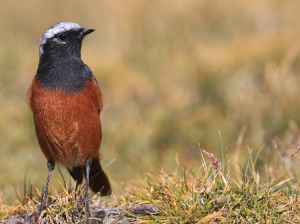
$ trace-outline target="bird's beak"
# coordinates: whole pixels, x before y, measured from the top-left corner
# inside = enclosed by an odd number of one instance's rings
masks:
[[[95,31],[95,29],[90,29],[86,30],[83,30],[80,35],[80,38],[83,38],[87,35]]]

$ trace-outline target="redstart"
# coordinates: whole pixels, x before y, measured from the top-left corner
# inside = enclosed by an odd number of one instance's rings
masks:
[[[95,192],[100,192],[101,196],[109,195],[111,191],[110,183],[100,164],[101,155],[99,152],[102,136],[102,132],[100,118],[100,113],[103,107],[103,98],[96,79],[90,69],[81,59],[81,51],[82,41],[85,36],[96,30],[92,29],[85,29],[76,23],[68,22],[61,22],[51,27],[45,32],[40,41],[40,53],[38,69],[26,96],[26,100],[33,113],[36,133],[39,144],[41,149],[48,161],[47,164],[49,172],[41,204],[38,208],[39,214],[46,205],[46,200],[47,190],[51,174],[54,169],[55,163],[65,166],[76,182],[76,187],[83,182],[83,175],[86,179],[86,189],[84,200],[88,209],[88,186]]]

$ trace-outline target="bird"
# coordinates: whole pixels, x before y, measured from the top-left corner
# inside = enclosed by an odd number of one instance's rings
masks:
[[[94,29],[85,29],[77,23],[69,22],[60,22],[50,27],[40,39],[39,56],[39,61],[38,68],[26,96],[26,101],[33,114],[36,134],[40,148],[47,160],[48,174],[46,183],[41,203],[38,208],[39,215],[46,206],[46,201],[47,191],[52,171],[54,170],[55,164],[59,164],[65,167],[76,182],[76,187],[82,183],[84,176],[86,180],[86,191],[83,199],[88,210],[88,188],[90,187],[93,192],[100,192],[100,196],[106,196],[111,194],[111,188],[109,180],[102,168],[100,161],[103,158],[99,151],[102,138],[102,130],[100,118],[100,114],[104,106],[103,96],[96,79],[89,67],[81,61],[81,49],[83,39],[89,34],[95,31]]]

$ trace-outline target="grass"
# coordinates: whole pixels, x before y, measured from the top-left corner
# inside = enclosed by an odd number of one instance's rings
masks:
[[[285,162],[289,160],[300,151],[300,147],[280,163],[271,173],[266,169],[265,176],[257,171],[255,158],[259,155],[253,155],[249,149],[248,160],[239,170],[232,169],[231,161],[227,161],[223,166],[213,154],[200,149],[202,159],[200,167],[183,168],[177,159],[178,169],[170,174],[162,172],[158,175],[148,174],[146,179],[138,181],[133,181],[126,187],[126,193],[120,194],[116,193],[106,200],[108,206],[113,207],[117,206],[121,207],[127,204],[133,205],[142,204],[154,204],[159,210],[161,214],[146,216],[132,215],[140,219],[137,223],[213,223],[217,222],[228,223],[296,223],[300,221],[299,209],[299,180],[288,176],[284,171]],[[75,223],[72,216],[77,208],[77,202],[72,199],[76,194],[70,186],[61,184],[62,194],[54,190],[48,198],[53,204],[43,211],[43,221]],[[0,204],[0,221],[18,214],[27,211],[33,211],[37,206],[41,198],[41,193],[34,194],[31,188],[17,204],[11,206],[5,205],[3,198]],[[99,203],[104,201],[97,194],[90,197],[93,201]],[[77,197],[82,197],[84,192],[80,191]],[[226,173],[222,173],[225,166]],[[80,212],[85,211],[80,208]]]
[[[223,184],[233,185],[229,180],[234,177],[239,184],[249,178],[251,183],[260,183],[289,155],[300,145],[299,87],[300,77],[300,41],[299,1],[293,0],[286,2],[270,0],[257,2],[219,1],[187,1],[183,4],[172,1],[129,1],[125,3],[92,0],[87,4],[79,0],[54,2],[43,3],[30,0],[23,2],[13,0],[0,2],[0,187],[2,206],[10,211],[21,202],[16,193],[23,199],[25,174],[27,186],[33,185],[34,195],[42,191],[47,173],[46,161],[36,139],[32,114],[26,107],[24,99],[38,65],[39,38],[47,28],[60,21],[74,21],[87,28],[96,28],[95,32],[84,41],[81,58],[91,68],[105,96],[105,107],[101,117],[103,121],[103,140],[100,151],[106,159],[102,162],[112,183],[114,192],[121,197],[127,193],[125,187],[133,180],[141,180],[149,173],[156,177],[163,169],[166,174],[176,173],[179,160],[183,167],[201,167],[198,162],[202,160],[197,144],[222,160],[221,165],[232,158],[227,166],[222,166]],[[277,170],[260,189],[262,191],[292,177],[290,181],[280,186],[289,186],[295,193],[299,179],[299,159],[290,159]],[[50,182],[51,187],[62,193],[60,173],[56,167]],[[70,186],[75,185],[63,167],[62,172]],[[254,155],[252,168],[248,146]],[[218,129],[222,134],[222,147],[219,138]],[[220,171],[214,171],[217,180],[220,176]],[[235,177],[235,170],[241,179]]]
[[[161,212],[161,216],[152,216],[146,219],[150,222],[157,223],[240,223],[298,223],[300,218],[299,213],[299,184],[287,176],[282,176],[276,179],[272,175],[288,158],[276,167],[272,173],[262,180],[259,174],[255,168],[255,164],[252,152],[249,152],[249,163],[239,170],[241,171],[231,170],[229,164],[226,165],[228,172],[223,173],[220,164],[213,154],[208,153],[203,150],[204,154],[210,159],[209,166],[204,159],[201,167],[195,171],[192,169],[181,169],[180,172],[176,172],[169,175],[162,173],[157,177],[150,174],[146,185],[133,191],[132,196],[138,203],[150,203],[156,205]],[[290,157],[300,152],[298,148]]]

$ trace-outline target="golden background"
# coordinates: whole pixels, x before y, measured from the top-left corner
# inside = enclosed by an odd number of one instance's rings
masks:
[[[47,174],[46,160],[39,148],[35,134],[33,118],[24,101],[25,96],[38,65],[39,55],[39,39],[50,26],[63,21],[75,22],[87,29],[93,28],[97,30],[83,41],[82,60],[91,68],[104,94],[106,103],[101,118],[103,122],[103,140],[100,152],[107,158],[102,163],[111,180],[114,190],[122,192],[123,187],[131,180],[144,178],[147,172],[157,175],[162,169],[168,173],[176,169],[176,154],[181,165],[191,167],[200,163],[199,143],[204,150],[214,153],[221,161],[221,148],[220,131],[227,160],[233,159],[231,164],[244,163],[244,154],[248,152],[248,146],[256,151],[268,140],[275,139],[278,147],[275,152],[273,146],[265,149],[260,158],[271,158],[278,155],[285,156],[299,145],[300,102],[299,98],[300,70],[300,22],[299,15],[300,1],[276,1],[272,0],[258,1],[157,1],[114,1],[33,1],[1,0],[0,5],[0,193],[6,196],[6,201],[10,202],[17,198],[14,188],[22,196],[24,180],[41,190],[45,183]],[[57,166],[49,184],[58,188],[62,181]],[[71,180],[66,170],[62,169],[66,179]],[[300,163],[295,160],[295,166]]]

